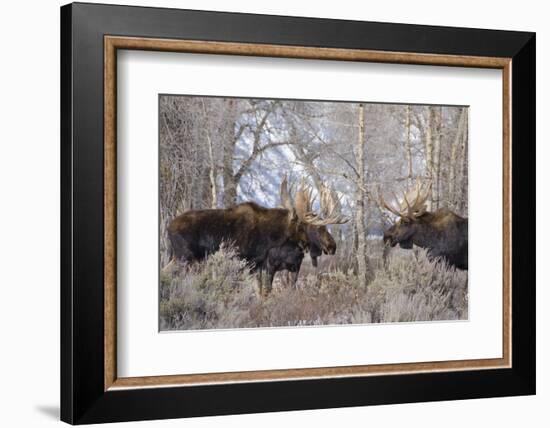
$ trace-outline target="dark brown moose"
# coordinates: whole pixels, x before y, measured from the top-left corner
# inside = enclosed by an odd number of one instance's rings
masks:
[[[223,242],[231,243],[236,249],[240,257],[244,259],[258,272],[260,293],[266,295],[271,291],[274,274],[280,270],[287,270],[294,273],[293,281],[295,282],[304,256],[304,252],[314,248],[316,252],[334,254],[336,250],[336,243],[326,228],[327,224],[345,223],[347,219],[335,213],[336,201],[329,202],[328,196],[324,196],[325,204],[322,214],[316,214],[311,211],[310,194],[303,185],[296,194],[294,205],[291,200],[286,178],[281,182],[280,195],[283,208],[266,208],[252,202],[242,203],[227,209],[190,210],[175,218],[168,227],[168,235],[171,245],[172,259],[185,262],[201,260],[219,249]]]
[[[343,224],[350,220],[341,214],[338,214],[341,210],[339,199],[334,191],[322,184],[319,192],[320,200],[321,215],[317,216],[313,211],[312,206],[314,200],[313,195],[313,189],[305,184],[303,179],[295,196],[295,208],[300,216],[307,219],[306,226],[306,232],[308,239],[310,256],[314,267],[318,267],[318,258],[323,254],[334,255],[336,250],[336,244],[332,236],[326,228],[327,224]]]
[[[442,258],[451,265],[463,270],[468,270],[468,219],[459,216],[446,208],[441,208],[434,212],[427,212],[426,202],[431,190],[431,185],[422,185],[418,181],[416,187],[411,191],[403,195],[403,199],[398,208],[387,203],[381,198],[381,205],[396,216],[398,220],[388,229],[384,233],[384,243],[392,247],[398,245],[402,248],[411,249],[413,244],[428,250],[428,255],[432,258]]]

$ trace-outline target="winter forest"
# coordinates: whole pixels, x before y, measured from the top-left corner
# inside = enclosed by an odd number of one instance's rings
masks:
[[[417,185],[423,190],[422,211],[424,216],[444,208],[466,220],[468,216],[468,107],[459,106],[418,105],[161,95],[159,101],[160,326],[162,330],[288,326],[467,319],[467,269],[459,269],[443,258],[430,256],[430,250],[414,244],[411,248],[385,246],[384,233],[401,220],[398,211],[408,208],[413,213],[414,196],[405,197]],[[307,248],[296,248],[304,253],[295,284],[283,268],[275,274],[270,295],[258,297],[256,271],[229,242],[222,244],[218,251],[195,263],[171,263],[173,252],[168,230],[171,222],[183,213],[208,209],[227,209],[245,202],[254,202],[264,208],[285,207],[281,197],[281,182],[286,178],[291,197],[302,187],[311,198],[309,209],[315,213],[324,213],[322,191],[328,189],[342,222],[325,226],[337,245],[334,254],[322,254],[314,267]]]

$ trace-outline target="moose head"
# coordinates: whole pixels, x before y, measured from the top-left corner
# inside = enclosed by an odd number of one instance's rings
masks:
[[[388,229],[384,233],[384,242],[392,247],[398,244],[403,248],[412,248],[415,235],[419,232],[420,220],[427,211],[427,207],[426,202],[430,194],[432,184],[422,185],[420,181],[417,181],[416,186],[407,192],[404,192],[401,202],[395,194],[393,194],[397,206],[387,203],[380,195],[380,201],[382,206],[397,217],[397,221]]]
[[[335,191],[330,189],[323,184],[319,191],[320,213],[315,213],[312,208],[315,199],[313,196],[314,191],[312,187],[308,185],[302,180],[299,187],[294,196],[294,203],[291,199],[286,177],[285,177],[281,185],[281,191],[280,193],[282,206],[289,211],[289,216],[296,221],[296,227],[301,234],[305,234],[313,265],[317,267],[317,259],[320,255],[325,254],[333,255],[336,251],[336,243],[334,239],[327,229],[327,225],[334,224],[344,224],[350,220],[339,212],[341,211],[340,202]]]
[[[398,245],[402,248],[411,249],[413,244],[426,249],[432,257],[441,257],[451,264],[460,269],[468,269],[468,220],[459,216],[450,210],[443,208],[433,212],[428,212],[426,202],[431,192],[431,183],[423,185],[418,180],[416,186],[410,191],[403,194],[401,203],[394,193],[394,197],[397,205],[388,204],[381,196],[379,204],[397,217],[397,221],[388,229],[384,233],[384,243],[392,248]]]

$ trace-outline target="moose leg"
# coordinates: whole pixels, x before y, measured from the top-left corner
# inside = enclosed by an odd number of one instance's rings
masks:
[[[290,279],[290,284],[296,289],[298,289],[297,280],[298,280],[299,272],[299,268],[298,270],[291,272],[289,270],[288,274]]]
[[[257,276],[258,292],[259,297],[266,297],[271,292],[274,273],[264,268],[258,270]]]
[[[258,289],[258,296],[261,297],[262,297],[262,291],[263,280],[262,276],[263,269],[258,269],[257,272],[256,277],[256,281]]]
[[[275,271],[274,273],[270,270],[266,270],[265,275],[263,275],[263,294],[264,296],[268,296],[272,290],[272,285]]]
[[[319,260],[318,262],[319,257],[317,256],[311,256],[312,265],[314,268],[314,275],[318,285],[319,283],[320,277]]]
[[[386,244],[384,244],[382,255],[382,258],[383,266],[386,267],[388,266],[388,260],[391,249],[392,249],[390,245]]]
[[[293,278],[292,273],[290,270],[286,270],[288,271],[281,272],[280,277],[283,276],[284,278],[284,284],[283,284],[286,288],[290,283],[291,285],[293,284],[292,279]]]
[[[260,270],[260,289],[259,289],[261,297],[266,297],[271,292],[272,288],[273,279],[276,271],[274,267],[270,265],[269,260]]]

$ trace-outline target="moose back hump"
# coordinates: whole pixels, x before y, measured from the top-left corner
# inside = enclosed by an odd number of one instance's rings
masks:
[[[299,232],[289,219],[289,214],[287,210],[278,208],[268,209],[251,202],[247,202],[228,209],[191,210],[175,218],[168,227],[168,234],[172,249],[172,256],[178,260],[189,262],[203,259],[210,254],[219,250],[221,244],[225,242],[234,246],[241,257],[252,263],[256,264],[264,260],[268,251],[272,247],[281,245],[294,233],[296,241],[300,240]]]
[[[303,184],[296,194],[294,204],[291,200],[286,177],[281,182],[280,195],[283,208],[265,208],[253,202],[242,203],[233,207],[224,209],[191,210],[184,213],[173,220],[168,227],[168,235],[171,245],[172,259],[187,262],[203,259],[220,248],[221,244],[225,242],[235,247],[239,256],[248,261],[253,269],[259,271],[261,293],[264,281],[266,295],[271,290],[274,274],[279,270],[288,270],[294,274],[295,283],[305,251],[313,249],[312,259],[315,265],[317,257],[323,253],[334,254],[336,250],[336,243],[326,228],[328,224],[342,224],[349,220],[339,213],[339,204],[333,192],[324,187],[321,190],[321,214],[315,214],[311,208],[311,193]]]

